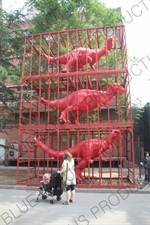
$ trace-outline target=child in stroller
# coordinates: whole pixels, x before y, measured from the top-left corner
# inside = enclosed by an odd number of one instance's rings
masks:
[[[55,173],[51,175],[49,173],[45,173],[43,176],[43,180],[39,183],[41,183],[41,185],[38,190],[38,195],[36,201],[39,201],[39,198],[42,197],[42,199],[47,199],[49,195],[51,197],[52,197],[50,201],[51,204],[53,204],[55,200],[54,201],[54,196],[56,196],[56,200],[59,201],[61,200],[61,196],[63,192],[62,188],[61,187],[62,178],[60,174],[56,172],[57,173]]]

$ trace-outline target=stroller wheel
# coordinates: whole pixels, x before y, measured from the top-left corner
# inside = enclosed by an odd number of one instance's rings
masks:
[[[50,203],[53,204],[54,202],[54,200],[50,200]]]
[[[59,201],[63,198],[61,196],[57,196],[56,200]]]
[[[37,196],[36,201],[37,202],[39,202],[39,198]]]
[[[42,195],[42,199],[45,199],[43,200],[47,199],[47,196],[46,195]]]

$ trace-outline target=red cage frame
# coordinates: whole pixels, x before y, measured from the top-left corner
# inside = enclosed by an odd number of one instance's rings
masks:
[[[21,94],[19,124],[19,156],[17,162],[17,170],[16,183],[24,185],[33,185],[38,186],[43,173],[48,172],[52,173],[60,168],[62,162],[59,158],[55,159],[44,153],[43,150],[36,146],[34,142],[34,135],[38,133],[45,144],[58,151],[66,149],[80,142],[79,141],[91,138],[103,138],[113,129],[119,129],[122,134],[122,140],[121,144],[114,143],[113,152],[107,151],[104,155],[108,161],[106,164],[96,159],[94,163],[89,165],[84,169],[83,173],[85,181],[77,185],[77,187],[96,188],[118,188],[131,187],[135,187],[134,152],[132,124],[132,116],[130,90],[130,77],[128,72],[125,31],[125,27],[122,25],[111,27],[104,27],[81,29],[53,32],[29,35],[25,37],[21,89]],[[44,106],[40,101],[41,97],[52,100],[64,97],[75,91],[82,89],[89,89],[106,91],[109,83],[119,83],[125,87],[125,95],[115,96],[110,100],[110,104],[108,108],[104,107],[99,108],[99,106],[91,112],[86,112],[78,118],[78,124],[60,124],[59,118],[61,111],[58,106],[57,111],[52,108]],[[54,64],[50,63],[41,55],[43,51],[49,56],[56,58],[63,54],[72,50],[76,47],[97,48],[101,48],[110,36],[113,38],[113,46],[109,53],[101,58],[95,65],[95,69],[93,72],[87,64],[80,70],[73,72],[62,73],[62,65],[58,63]],[[68,113],[68,120],[72,115]],[[75,159],[76,163],[81,159]]]

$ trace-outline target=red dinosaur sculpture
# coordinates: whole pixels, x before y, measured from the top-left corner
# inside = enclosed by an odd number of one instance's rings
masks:
[[[77,177],[78,182],[80,182],[84,180],[84,178],[81,173],[82,173],[82,171],[88,164],[93,162],[95,160],[93,159],[99,158],[99,160],[106,161],[102,156],[103,152],[107,151],[110,148],[114,141],[119,141],[121,138],[121,132],[118,130],[112,130],[105,138],[101,140],[99,139],[90,139],[82,141],[74,146],[65,150],[61,151],[54,150],[47,146],[39,140],[39,135],[36,135],[34,138],[35,143],[45,151],[48,155],[57,159],[59,158],[63,158],[65,152],[67,151],[71,153],[73,157],[80,159],[82,159],[82,161],[78,162],[78,163],[75,167],[76,179]]]
[[[94,109],[94,108],[102,106],[108,107],[109,105],[109,101],[115,96],[123,94],[125,90],[121,85],[117,83],[114,83],[109,85],[106,91],[99,91],[87,89],[82,89],[72,93],[69,95],[61,99],[58,99],[53,101],[49,101],[43,98],[42,97],[40,101],[45,105],[53,108],[56,110],[63,110],[60,117],[59,118],[60,122],[69,123],[71,123],[67,118],[67,114],[72,111],[74,114],[72,123],[78,124],[77,119],[81,114]]]
[[[47,63],[51,63],[51,62],[59,65],[60,64],[64,64],[64,67],[62,71],[63,72],[65,73],[68,72],[70,67],[72,67],[70,70],[70,72],[75,72],[83,68],[84,65],[89,64],[92,70],[95,70],[94,65],[103,55],[107,55],[108,53],[112,48],[112,38],[109,38],[103,47],[99,49],[92,49],[81,47],[77,48],[72,51],[65,54],[59,57],[54,58],[49,56],[43,52],[41,55],[49,62]]]

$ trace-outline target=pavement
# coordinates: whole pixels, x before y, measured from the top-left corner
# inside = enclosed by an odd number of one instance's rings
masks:
[[[51,197],[44,200],[41,199],[39,202],[36,202],[36,195],[35,191],[28,190],[4,189],[0,189],[0,225],[19,225],[17,224],[25,225],[29,224],[40,225],[95,225],[109,225],[107,224],[116,225],[150,225],[150,197],[149,193],[143,194],[139,194],[139,192],[134,193],[130,190],[126,190],[126,193],[122,192],[123,191],[119,189],[117,193],[111,193],[110,189],[108,193],[98,193],[76,192],[74,202],[67,205],[62,204],[65,199],[65,191],[62,195],[62,199],[60,201],[56,201],[52,204],[50,204]]]
[[[133,225],[137,224],[148,225],[150,224],[150,185],[144,185],[143,176],[139,176],[138,170],[136,173],[136,188],[132,189],[128,188],[122,189],[88,189],[76,188],[75,201],[69,205],[61,204],[65,201],[66,195],[65,191],[63,192],[61,201],[56,201],[56,197],[54,195],[54,203],[51,204],[52,197],[50,196],[44,200],[41,197],[39,202],[36,201],[37,197],[37,191],[38,187],[15,185],[15,168],[6,167],[0,167],[0,216],[0,225],[16,225],[20,224],[25,225],[29,224],[40,225],[82,225],[109,225],[107,224],[116,225]]]

